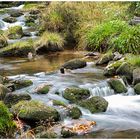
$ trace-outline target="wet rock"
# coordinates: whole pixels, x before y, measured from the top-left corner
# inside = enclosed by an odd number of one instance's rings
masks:
[[[5,36],[0,34],[0,48],[6,47],[8,44],[7,40]]]
[[[0,84],[0,100],[4,100],[5,96],[6,96],[6,94],[10,92],[4,85]]]
[[[117,74],[121,75],[126,77],[128,81],[132,81],[133,73],[134,67],[130,64],[126,62],[125,62],[123,63],[122,63],[118,69],[116,71]]]
[[[114,55],[112,53],[108,53],[104,55],[96,62],[96,66],[97,65],[107,64],[109,61],[113,60]]]
[[[111,88],[114,89],[115,92],[118,93],[126,93],[127,91],[127,89],[125,85],[121,79],[113,79],[113,78],[108,81],[108,82]]]
[[[61,106],[66,107],[66,104],[64,102],[57,100],[53,100],[53,105],[56,106]]]
[[[39,14],[41,12],[38,10],[31,10],[29,13],[29,14],[34,15]]]
[[[75,135],[77,135],[77,134],[70,130],[66,128],[62,128],[61,133],[61,134],[63,138],[67,138],[71,137]]]
[[[23,37],[23,31],[21,26],[12,26],[14,27],[10,27],[7,32],[7,37],[10,39],[19,39]]]
[[[134,86],[134,90],[136,94],[140,95],[140,83],[139,83]]]
[[[19,101],[26,100],[31,100],[31,96],[29,94],[25,93],[15,94],[17,93],[9,93],[5,96],[4,101],[4,102],[8,107],[12,107],[10,106],[13,105],[19,102]]]
[[[116,61],[122,59],[123,55],[118,52],[114,52],[114,56],[113,60]]]
[[[112,63],[107,65],[105,69],[104,70],[104,75],[107,76],[112,76],[116,75],[116,71],[120,66],[123,62],[119,61],[116,61]]]
[[[15,80],[17,81],[12,81],[12,83],[14,83],[16,89],[19,89],[27,87],[32,85],[34,83],[30,80]]]
[[[106,111],[108,106],[108,102],[102,97],[98,96],[95,96],[91,98],[86,100],[81,101],[80,100],[78,104],[82,107],[88,109],[91,113],[104,112]]]
[[[26,31],[27,32],[23,32],[24,36],[29,37],[33,35],[29,32],[27,31]]]
[[[75,59],[71,60],[67,62],[63,65],[61,66],[67,69],[72,69],[70,70],[81,68],[86,67],[86,62],[83,60],[78,59]]]
[[[137,68],[133,70],[133,83],[134,85],[138,83],[140,83],[140,68]]]
[[[98,52],[90,52],[86,54],[84,55],[86,56],[99,56],[101,54]]]
[[[41,94],[47,94],[49,91],[51,87],[51,85],[42,85],[40,86],[36,89],[36,93]]]
[[[23,15],[24,14],[20,11],[15,10],[17,11],[12,11],[10,14],[11,17],[19,17]]]
[[[2,20],[8,23],[13,23],[17,21],[17,19],[13,17],[7,17]]]
[[[32,101],[21,101],[15,105],[12,106],[11,111],[15,114],[19,114],[19,118],[32,122],[45,121],[58,121],[60,118],[60,116],[56,109],[53,108],[48,106],[43,103],[36,101],[30,100]]]
[[[74,107],[70,109],[69,112],[69,117],[71,117],[73,119],[79,119],[82,114],[82,113],[78,107]]]
[[[14,138],[14,134],[16,130],[16,126],[12,119],[12,115],[9,111],[7,107],[5,106],[3,102],[0,101],[0,136],[1,140],[3,138]]]
[[[64,98],[72,102],[78,102],[76,101],[87,99],[90,95],[90,94],[89,90],[81,88],[77,88],[73,87],[74,88],[69,88],[65,89],[63,96]]]
[[[25,22],[27,26],[34,25],[35,21],[34,17],[30,16],[26,16],[25,18]]]
[[[16,90],[14,89],[16,89],[14,84],[12,83],[7,83],[9,84],[5,84],[6,88],[7,88],[12,92]]]

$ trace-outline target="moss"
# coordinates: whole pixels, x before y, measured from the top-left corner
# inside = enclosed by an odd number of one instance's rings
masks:
[[[6,34],[9,39],[18,39],[22,38],[23,34],[23,31],[21,26],[12,26],[14,27],[10,27],[7,31]]]
[[[66,107],[66,104],[64,102],[57,100],[53,100],[53,105],[57,106],[61,106]]]
[[[79,101],[78,105],[79,104],[82,108],[83,107],[87,109],[90,110],[91,113],[105,112],[106,111],[108,106],[108,103],[103,97],[95,96],[91,98],[83,101]]]
[[[72,102],[78,102],[79,100],[83,100],[88,98],[90,95],[90,94],[89,90],[81,88],[68,88],[66,89],[65,90],[63,96],[64,98]]]
[[[110,79],[108,82],[111,87],[112,88],[113,88],[116,93],[122,93],[125,92],[123,93],[127,92],[127,89],[125,85],[123,84],[125,83],[121,83],[123,82],[119,79]]]
[[[5,106],[3,102],[0,102],[0,138],[13,138],[15,130],[16,130],[16,126],[14,122],[12,120],[12,115],[9,111],[7,107]]]
[[[2,20],[9,23],[13,23],[17,21],[17,19],[13,17],[7,17]]]
[[[73,119],[79,119],[82,114],[82,113],[78,107],[74,107],[70,109],[69,112],[69,116]]]
[[[30,86],[34,83],[30,80],[18,80],[13,82],[15,85],[16,89],[19,89]]]
[[[4,85],[0,84],[0,100],[4,100],[4,99],[6,95],[9,91]]]
[[[4,48],[0,50],[0,56],[14,56],[25,57],[26,55],[26,58],[29,52],[30,52],[34,53],[35,49],[34,51],[33,45],[33,41],[31,40],[26,40],[28,41],[23,41],[17,42],[13,44],[11,44]]]
[[[139,83],[134,86],[134,90],[136,94],[140,95],[140,83]]]
[[[51,130],[47,130],[45,131],[44,131],[40,133],[39,133],[35,136],[38,138],[49,138],[47,139],[53,138],[57,138],[57,134],[53,131]]]
[[[21,118],[21,119],[33,122],[44,121],[58,121],[60,117],[59,114],[56,109],[53,108],[45,105],[44,103],[32,100],[30,101],[21,101],[15,105],[13,107],[12,105],[12,110],[14,114],[19,114],[19,118]]]
[[[43,86],[38,88],[37,91],[38,94],[47,94],[49,91],[51,87],[51,85],[45,85]]]

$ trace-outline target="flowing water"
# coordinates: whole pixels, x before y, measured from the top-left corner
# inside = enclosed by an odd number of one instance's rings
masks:
[[[108,86],[107,82],[107,78],[103,76],[103,68],[95,66],[93,61],[87,63],[87,67],[75,70],[71,70],[70,72],[66,72],[66,74],[60,74],[59,69],[62,64],[66,61],[70,60],[74,58],[79,58],[83,57],[85,52],[67,51],[63,51],[65,52],[61,52],[53,54],[49,54],[45,56],[38,56],[36,61],[29,62],[27,59],[19,58],[0,58],[0,75],[8,75],[10,79],[29,79],[33,81],[33,85],[29,87],[16,91],[17,94],[27,91],[32,97],[32,99],[41,101],[50,106],[52,106],[52,101],[53,99],[62,101],[69,105],[69,101],[63,98],[63,91],[68,87],[72,86],[84,88],[89,89],[91,96],[101,96],[105,98],[109,103],[107,111],[103,113],[99,113],[91,114],[89,110],[79,107],[82,111],[82,115],[81,119],[97,121],[97,126],[93,128],[92,132],[83,136],[76,136],[79,138],[139,138],[140,126],[140,95],[136,95],[131,87],[128,87],[128,92],[120,94],[114,94],[114,91]],[[25,15],[18,18],[18,20],[16,23],[10,24],[3,22],[2,19],[8,15],[4,13],[0,18],[0,25],[1,29],[5,30],[10,26],[18,25],[22,25],[23,29],[27,29],[24,22]],[[51,89],[47,95],[38,95],[34,93],[35,89],[40,85],[45,83],[53,85]],[[65,116],[65,110],[61,108],[57,107],[56,108],[61,114],[62,123],[70,125],[75,121]],[[24,6],[22,5],[18,7],[8,8],[8,10],[18,10]],[[56,91],[59,91],[59,95],[55,94]],[[17,40],[9,40],[11,43]]]

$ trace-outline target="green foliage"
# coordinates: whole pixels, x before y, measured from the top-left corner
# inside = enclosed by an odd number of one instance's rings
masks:
[[[53,100],[53,105],[66,107],[66,104],[64,102],[57,100]]]
[[[118,51],[122,53],[132,53],[137,54],[135,53],[140,53],[140,26],[128,26],[120,35],[115,37],[111,40],[112,46],[113,49]]]
[[[104,51],[107,50],[110,43],[110,40],[114,37],[119,34],[126,28],[127,28],[128,25],[124,21],[114,20],[115,21],[110,21],[106,23],[101,24],[97,26],[94,28],[93,28],[86,33],[86,37],[87,45],[86,47],[90,50],[100,51]]]
[[[14,122],[12,120],[12,115],[9,111],[7,107],[5,106],[3,102],[0,102],[0,138],[12,138],[13,137],[16,126]]]

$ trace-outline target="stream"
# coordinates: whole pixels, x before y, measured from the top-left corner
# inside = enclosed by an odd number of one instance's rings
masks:
[[[37,60],[30,62],[23,58],[0,58],[0,74],[7,76],[11,79],[29,79],[33,81],[33,85],[29,87],[21,89],[16,91],[17,95],[23,92],[29,92],[33,100],[37,100],[41,101],[50,106],[52,106],[52,101],[53,99],[62,101],[69,105],[69,101],[63,98],[62,94],[64,90],[68,87],[73,86],[89,89],[91,96],[101,96],[105,98],[109,103],[107,111],[102,113],[98,113],[92,114],[87,110],[83,108],[79,107],[82,112],[81,118],[87,120],[96,121],[97,125],[93,128],[92,132],[83,136],[76,136],[73,138],[140,138],[140,95],[135,95],[135,94],[132,88],[128,86],[128,92],[120,94],[114,94],[114,91],[108,86],[107,82],[107,78],[103,76],[103,67],[95,66],[94,61],[87,62],[87,66],[84,68],[73,70],[70,72],[66,72],[66,74],[61,74],[59,71],[60,66],[65,62],[74,58],[82,58],[86,52],[82,52],[72,51],[67,51],[41,56],[37,56]],[[20,17],[19,17],[17,22],[11,24],[3,22],[2,19],[7,16],[7,13],[0,16],[0,28],[5,31],[9,26],[20,25],[22,26],[24,30],[31,29],[25,26],[24,17],[27,13]],[[45,83],[53,85],[51,89],[48,94],[44,95],[40,95],[34,94],[34,89],[39,85],[43,84]],[[70,125],[74,121],[67,117],[62,113],[65,113],[63,109],[58,107],[54,107],[61,113],[61,119],[62,123]],[[6,8],[9,10],[17,10],[22,9],[23,5],[21,5],[18,7]],[[9,40],[10,43],[16,42],[18,40]],[[55,94],[56,91],[59,91],[60,95]],[[34,30],[31,37],[34,38]],[[22,40],[26,39],[28,38],[22,38]]]

